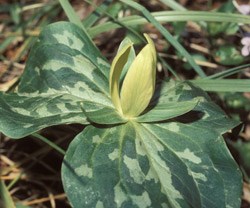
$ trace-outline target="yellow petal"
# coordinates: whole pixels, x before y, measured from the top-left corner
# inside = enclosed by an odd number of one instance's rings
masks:
[[[130,43],[128,44],[126,44],[118,53],[115,57],[113,61],[111,66],[110,77],[110,82],[109,80],[110,86],[110,93],[112,101],[116,109],[122,114],[121,103],[120,105],[119,87],[119,83],[120,77],[122,70],[125,65],[127,61],[128,57],[132,44]]]
[[[148,42],[148,43],[140,52],[136,57],[129,69],[123,83],[121,91],[121,105],[123,114],[128,118],[132,118],[137,116],[141,114],[145,109],[148,105],[153,94],[155,89],[156,69],[156,53],[153,41],[151,39],[147,34],[144,34]]]

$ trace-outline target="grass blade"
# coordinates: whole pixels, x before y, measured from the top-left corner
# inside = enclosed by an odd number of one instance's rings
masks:
[[[83,20],[83,24],[85,28],[89,28],[90,27],[101,17],[112,2],[112,0],[104,0],[100,5],[95,8],[95,11],[94,11],[87,17]],[[93,3],[90,1],[84,0],[88,3],[92,5]]]
[[[246,64],[244,65],[235,67],[221,72],[217,73],[213,75],[211,75],[205,78],[206,79],[219,79],[223,78],[239,73],[241,71],[250,67],[250,64]]]
[[[58,152],[63,155],[67,154],[66,153],[63,149],[54,143],[52,142],[48,139],[36,133],[33,133],[32,136],[34,136],[34,137],[39,139],[44,142],[50,146]]]
[[[142,41],[142,42],[146,43],[144,38],[143,38],[141,34],[140,34],[134,29],[133,28],[126,25],[122,22],[117,19],[113,16],[109,14],[105,9],[104,11],[104,8],[99,6],[98,8],[95,4],[88,0],[84,0],[88,3],[94,7],[95,7],[95,11],[99,13],[104,14],[114,22],[120,26],[121,27],[125,28],[134,35],[138,38],[138,40]]]
[[[80,19],[69,2],[68,0],[59,0],[60,3],[70,22],[71,22],[79,26],[84,32],[88,38],[92,41],[85,28],[82,23]]]
[[[217,80],[205,79],[198,79],[196,80],[190,80],[191,82],[192,83],[196,85],[206,91],[215,92],[250,92],[250,79],[246,80],[228,79]]]
[[[160,12],[154,12],[150,14],[160,23],[173,22],[182,22],[191,21],[198,22],[202,21],[211,22],[230,22],[235,23],[250,24],[250,16],[238,14],[233,14],[217,12],[195,11],[164,11]],[[122,26],[114,22],[107,22],[100,25],[98,25],[89,29],[89,32],[91,36],[95,36],[100,33],[114,29],[120,28]],[[130,16],[119,19],[120,22],[127,26],[143,25],[144,24],[148,23],[147,19],[146,18],[135,15],[131,16]]]
[[[5,184],[1,179],[0,181],[0,207],[7,208],[16,208],[16,207],[8,190]]]

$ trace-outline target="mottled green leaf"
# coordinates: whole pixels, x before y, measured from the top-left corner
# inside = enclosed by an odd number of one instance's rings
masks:
[[[241,177],[240,172],[230,154],[222,138],[218,133],[209,128],[202,128],[178,122],[170,122],[158,124],[140,124],[129,122],[129,123],[111,128],[100,128],[89,126],[73,140],[69,147],[63,164],[62,173],[64,188],[68,196],[71,203],[74,208],[90,207],[135,207],[139,208],[154,207],[171,207],[175,208],[194,207],[198,208],[201,207],[239,207],[240,203],[241,183]]]
[[[110,109],[110,113],[116,114],[109,95],[108,72],[110,65],[91,42],[89,42],[87,37],[82,30],[72,23],[64,22],[59,22],[47,26],[41,33],[37,41],[33,47],[26,65],[25,71],[18,87],[18,94],[0,94],[0,109],[1,119],[0,131],[13,138],[19,138],[51,125],[67,123],[77,123],[86,124],[86,112],[96,110],[98,113],[101,108],[106,108]],[[85,101],[94,104],[89,108],[85,108],[83,113],[82,106]]]
[[[72,96],[63,94],[44,96],[40,95],[36,96],[27,95],[27,96],[15,94],[6,94],[0,93],[0,113],[1,117],[0,122],[0,131],[6,135],[12,138],[20,138],[30,134],[39,130],[46,127],[59,124],[70,123],[76,123],[87,124],[86,118],[82,110],[80,105],[81,101]]]
[[[239,124],[238,122],[228,118],[222,110],[218,106],[213,103],[209,97],[206,92],[205,92],[199,88],[188,82],[163,81],[159,83],[158,82],[156,92],[149,106],[149,108],[157,107],[157,105],[162,106],[165,104],[167,109],[167,104],[170,102],[174,102],[178,103],[190,101],[194,99],[198,99],[199,101],[197,105],[193,109],[193,110],[177,118],[182,122],[186,123],[192,122],[192,125],[197,125],[203,128],[209,127],[221,133],[225,133],[225,132]]]
[[[138,122],[152,122],[161,121],[173,118],[184,114],[192,110],[198,104],[199,100],[195,100],[195,99],[191,101],[175,102],[171,102],[157,105],[144,114],[140,116],[135,119]]]
[[[106,96],[108,96],[108,76],[107,74],[110,66],[97,49],[92,44],[92,43],[85,40],[86,38],[82,30],[72,23],[64,22],[59,22],[47,26],[41,33],[30,54],[29,59],[27,62],[25,71],[18,89],[19,93],[30,93],[34,94],[43,93],[47,94],[64,93],[73,95],[85,99],[103,99],[103,101],[107,100]]]

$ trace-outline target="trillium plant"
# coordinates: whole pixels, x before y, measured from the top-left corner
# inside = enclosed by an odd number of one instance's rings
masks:
[[[71,205],[76,208],[91,207],[101,208],[126,207],[134,208],[160,207],[183,208],[187,207],[230,208],[240,207],[241,200],[242,180],[241,174],[227,147],[221,135],[238,124],[227,117],[221,109],[213,103],[205,92],[187,81],[161,80],[156,76],[157,55],[152,39],[145,33],[146,44],[136,57],[133,44],[127,37],[123,40],[111,65],[100,53],[86,33],[74,24],[66,22],[59,22],[47,26],[41,33],[30,53],[26,68],[16,92],[0,94],[0,131],[12,138],[21,138],[49,126],[62,124],[79,123],[86,127],[73,139],[67,150],[62,166],[61,172],[64,189]]]

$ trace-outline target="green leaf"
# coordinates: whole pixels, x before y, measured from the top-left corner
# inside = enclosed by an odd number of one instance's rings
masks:
[[[213,54],[215,60],[219,63],[225,65],[236,65],[240,64],[244,61],[244,57],[241,54],[235,47],[234,45],[225,45],[225,46],[218,47],[220,48],[215,52],[214,56]]]
[[[239,162],[241,166],[244,170],[247,175],[248,181],[250,178],[250,142],[243,142],[243,141],[239,139],[237,142],[229,142],[230,146],[232,146],[237,153],[237,157]]]
[[[225,132],[239,124],[238,122],[233,120],[229,119],[221,109],[211,101],[209,97],[206,92],[195,86],[189,82],[176,82],[171,80],[169,81],[163,81],[157,84],[156,92],[149,106],[149,108],[157,107],[157,104],[161,106],[166,105],[166,109],[169,102],[175,102],[177,106],[180,103],[188,102],[186,103],[196,102],[199,100],[198,104],[194,107],[192,111],[177,118],[182,122],[187,123],[193,117],[192,125],[198,125],[199,127],[206,128],[206,126],[209,126],[220,133],[225,133]],[[203,117],[204,115],[203,119],[199,119]]]
[[[250,64],[246,64],[239,66],[235,67],[219,72],[212,75],[208,76],[205,78],[203,79],[219,79],[223,78],[236,74],[245,69],[249,69],[247,68],[250,67]]]
[[[63,22],[59,22],[48,26],[42,31],[37,41],[33,47],[31,53],[27,62],[25,71],[18,87],[18,94],[0,94],[0,106],[1,120],[0,131],[13,138],[20,138],[39,130],[48,126],[67,123],[76,123],[87,124],[86,116],[82,110],[82,105],[85,101],[96,104],[83,110],[87,113],[94,110],[97,111],[100,107],[112,109],[115,111],[109,95],[108,77],[108,73],[110,66],[93,44],[88,39],[79,27],[71,23]]]
[[[83,21],[83,25],[87,28],[91,27],[90,26],[94,25],[103,14],[108,8],[112,2],[112,0],[104,0],[101,4],[96,7],[94,11],[86,17]],[[90,3],[89,1],[88,3]]]
[[[88,127],[73,140],[68,149],[62,168],[62,177],[65,190],[73,207],[77,208],[86,207],[165,207],[230,207],[239,207],[240,203],[241,185],[241,176],[240,172],[226,147],[225,143],[218,133],[209,128],[201,128],[178,122],[170,122],[158,124],[137,124],[130,121],[128,124],[109,128],[98,128],[91,126]]]
[[[65,22],[59,22],[50,25],[44,28],[39,37],[31,52],[27,62],[25,71],[23,75],[18,89],[20,93],[30,93],[34,94],[43,93],[49,94],[62,93],[64,92],[85,99],[92,99],[91,97],[99,98],[105,100],[105,96],[108,96],[108,75],[110,66],[100,53],[88,39],[79,27],[71,23]]]
[[[75,97],[66,94],[50,95],[43,96],[41,95],[35,96],[27,95],[27,96],[15,94],[6,94],[0,93],[0,113],[1,117],[0,122],[0,131],[6,135],[12,138],[20,138],[30,134],[46,127],[59,124],[70,123],[76,123],[87,124],[86,118],[82,110],[80,105],[81,101]]]
[[[89,42],[93,42],[92,41],[87,32],[80,19],[80,18],[74,10],[74,9],[68,0],[59,0],[59,2],[61,5],[68,18],[70,21],[71,22],[77,25],[78,25],[79,28],[81,28]]]
[[[235,23],[225,23],[227,22],[222,23],[210,22],[212,23],[208,23],[207,27],[208,31],[211,36],[215,36],[221,33],[226,33],[224,34],[230,35],[235,34],[239,29],[239,25]],[[236,9],[232,1],[227,1],[229,2],[224,3],[220,8],[215,10],[217,12],[221,12],[231,14],[229,13],[234,13]]]
[[[116,124],[123,123],[127,122],[127,119],[124,119],[116,109],[113,108],[115,107],[104,106],[106,105],[90,102],[86,102],[86,101],[82,103],[82,110],[85,114],[90,122],[100,124]]]
[[[184,11],[187,9],[180,4],[173,0],[160,0],[161,2],[169,7],[174,10],[180,11]]]
[[[199,100],[194,100],[190,101],[176,102],[171,102],[157,105],[144,114],[140,116],[135,119],[138,122],[153,122],[167,120],[184,114],[190,111],[195,108],[196,105],[198,104]]]
[[[16,207],[12,198],[5,184],[1,179],[0,181],[0,207],[5,208],[16,208]]]
[[[16,204],[16,208],[30,208],[32,207],[28,206],[20,204]]]
[[[65,190],[73,207],[140,207],[219,207],[239,207],[242,184],[240,172],[220,135],[237,124],[228,118],[219,107],[212,103],[206,93],[189,83],[168,81],[157,85],[156,93],[149,105],[162,106],[170,101],[184,103],[198,97],[201,101],[188,113],[167,121],[147,124],[131,121],[125,124],[113,126],[89,126],[72,141],[66,154],[62,169],[62,177]]]

